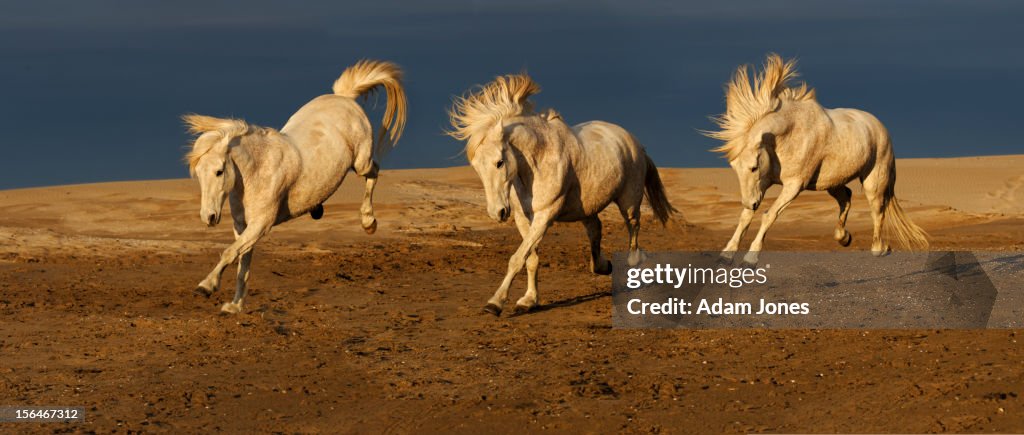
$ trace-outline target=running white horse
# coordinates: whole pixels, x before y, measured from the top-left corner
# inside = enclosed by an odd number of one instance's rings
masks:
[[[629,261],[632,266],[642,260],[638,242],[641,203],[645,192],[656,217],[664,224],[675,211],[668,201],[656,167],[643,148],[630,133],[616,125],[594,120],[570,128],[554,111],[536,113],[527,98],[541,90],[527,75],[508,75],[497,79],[467,96],[457,98],[449,113],[453,130],[448,134],[466,142],[466,155],[483,183],[489,216],[501,222],[513,217],[523,240],[516,252],[511,256],[504,280],[485,306],[485,311],[500,316],[513,279],[525,264],[527,271],[527,292],[517,301],[514,313],[526,312],[537,305],[538,244],[548,228],[556,221],[581,221],[586,228],[591,248],[591,271],[609,275],[612,264],[600,253],[601,223],[597,214],[614,201],[625,219],[629,234]]]
[[[883,228],[906,248],[927,249],[927,234],[905,215],[895,196],[895,161],[891,141],[886,129],[872,114],[854,109],[825,109],[816,101],[815,92],[804,84],[790,88],[789,81],[798,76],[794,60],[784,61],[777,54],[769,54],[760,75],[750,81],[746,64],[738,68],[726,90],[727,112],[715,119],[721,130],[704,134],[726,142],[713,151],[724,153],[739,179],[743,208],[736,231],[721,254],[730,261],[770,185],[782,184],[782,192],[762,218],[761,227],[744,258],[745,263],[756,264],[767,232],[783,210],[804,190],[828,191],[839,203],[839,218],[833,237],[843,246],[848,246],[853,238],[845,227],[851,201],[851,191],[846,185],[856,178],[861,181],[873,218],[872,253],[878,257],[891,251],[882,233]]]
[[[345,70],[333,85],[333,94],[316,97],[297,111],[280,131],[251,125],[243,121],[196,115],[183,116],[191,133],[199,135],[186,157],[192,174],[200,184],[202,196],[200,215],[202,222],[211,226],[219,223],[225,198],[230,203],[236,241],[223,252],[218,263],[205,279],[198,284],[197,291],[208,296],[218,289],[223,269],[238,259],[238,270],[235,297],[221,308],[223,312],[238,313],[242,308],[254,245],[276,225],[308,213],[318,220],[322,215],[324,202],[338,189],[349,169],[366,178],[365,192],[360,210],[362,227],[372,235],[377,225],[372,206],[372,197],[378,173],[378,160],[397,143],[406,122],[406,100],[399,67],[389,62],[363,60]],[[387,103],[380,131],[375,140],[371,123],[355,98],[367,95],[380,86],[387,93]]]

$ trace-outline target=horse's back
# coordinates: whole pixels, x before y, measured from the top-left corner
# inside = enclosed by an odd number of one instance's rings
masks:
[[[643,148],[628,131],[618,125],[602,121],[589,121],[573,126],[573,130],[576,134],[584,151],[589,157],[602,158],[619,161],[625,164],[632,162],[643,162],[644,154]]]
[[[827,110],[828,115],[833,121],[836,131],[842,139],[848,139],[862,142],[875,147],[881,145],[889,140],[888,133],[886,129],[879,119],[872,114],[862,110],[850,108],[835,108]]]
[[[581,154],[576,160],[574,169],[579,181],[579,194],[580,214],[584,216],[594,215],[604,209],[611,201],[617,201],[626,188],[641,191],[646,171],[646,160],[643,148],[628,131],[617,125],[601,121],[590,121],[575,125],[572,129],[579,140]],[[566,218],[578,218],[581,216],[574,216],[570,213]]]
[[[372,139],[372,129],[364,111],[353,99],[348,97],[328,94],[314,98],[299,109],[292,115],[280,131],[285,134],[296,139],[298,143],[308,143],[316,141],[302,140],[311,138],[318,139],[326,135],[351,142],[358,142],[367,138]]]
[[[862,178],[879,164],[886,165],[890,164],[893,158],[890,139],[886,127],[872,114],[863,110],[848,108],[836,108],[826,110],[833,122],[834,128],[832,139],[828,145],[828,155],[823,163],[821,172],[823,179],[828,174],[849,174],[837,178]],[[829,182],[821,185],[828,186]]]

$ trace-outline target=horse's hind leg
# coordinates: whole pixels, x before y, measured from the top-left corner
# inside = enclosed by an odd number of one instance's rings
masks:
[[[851,204],[851,190],[845,186],[839,186],[828,189],[828,193],[837,201],[839,208],[839,213],[837,225],[834,234],[834,239],[841,245],[845,247],[850,245],[852,240],[852,236],[845,228],[849,211]]]
[[[870,207],[873,223],[872,254],[876,256],[882,256],[887,255],[890,251],[888,244],[883,240],[882,233],[885,217],[885,193],[888,187],[888,174],[880,174],[879,167],[876,167],[869,175],[862,180],[863,188]]]
[[[601,252],[602,224],[599,218],[595,215],[584,219],[582,222],[586,229],[587,235],[590,242],[591,262],[590,260],[591,271],[596,274],[607,275],[612,272],[612,263],[604,257]]]
[[[626,224],[629,235],[629,252],[627,258],[627,262],[630,267],[635,266],[644,260],[644,255],[639,246],[640,216],[640,206],[642,198],[642,191],[635,200],[624,201],[620,199],[617,204]]]
[[[360,208],[361,224],[364,230],[369,234],[373,234],[377,228],[377,222],[374,214],[373,203],[373,195],[378,176],[379,166],[374,162],[370,161],[368,170],[360,174],[364,177],[366,182],[364,195],[362,204]]]

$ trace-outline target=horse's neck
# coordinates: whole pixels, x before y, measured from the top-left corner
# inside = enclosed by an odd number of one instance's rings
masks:
[[[233,148],[229,156],[234,165],[236,178],[235,189],[244,189],[245,180],[249,179],[255,170],[256,162],[253,153],[243,142]]]
[[[811,156],[815,156],[812,160],[816,163],[827,158],[827,154],[818,151],[823,150],[825,145],[833,146],[838,143],[837,138],[838,130],[845,121],[841,118],[832,117],[831,109],[826,109],[816,102],[805,101],[796,103],[800,105],[790,114],[791,119],[800,120],[791,122],[800,122],[800,134],[789,134],[787,141],[776,145],[771,151],[775,158],[782,164],[796,160],[802,164]],[[789,129],[791,130],[795,127],[791,123]]]
[[[588,158],[581,139],[573,128],[562,122],[563,127],[556,130],[555,140],[557,141],[557,150],[552,148],[552,152],[557,152],[562,160],[566,160],[573,168],[587,163]]]
[[[567,147],[578,146],[574,141],[566,141],[562,135],[554,135],[547,132],[535,129],[534,133],[543,139],[527,144],[522,144],[510,143],[510,145],[517,150],[520,157],[518,162],[520,170],[520,176],[524,176],[529,177],[538,172],[543,172],[543,168],[539,167],[549,154],[559,155],[559,158],[569,158],[565,151]]]

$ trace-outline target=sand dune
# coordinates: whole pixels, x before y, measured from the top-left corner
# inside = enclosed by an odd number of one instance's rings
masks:
[[[227,224],[209,230],[197,219],[199,191],[193,180],[174,180],[100,183],[0,191],[0,238],[7,241],[0,248],[0,253],[43,254],[57,248],[98,253],[105,247],[179,250],[206,246],[231,239]],[[914,220],[932,233],[941,236],[951,229],[1024,219],[1024,155],[942,159],[906,159],[898,161],[898,196]],[[495,228],[501,226],[487,219],[479,181],[469,167],[383,171],[375,201],[381,224],[380,237],[405,237],[449,231]],[[733,229],[740,205],[735,175],[728,168],[662,169],[662,176],[671,200],[683,213],[682,221],[717,231]],[[274,229],[274,239],[306,240],[329,234],[359,240],[366,239],[359,228],[357,211],[362,187],[357,176],[351,174],[339,191],[325,205],[330,219],[317,221],[301,218]],[[824,192],[804,192],[784,214],[772,236],[816,238],[827,234],[837,207]],[[851,230],[869,231],[870,218],[857,182],[853,182],[854,203],[849,221]],[[603,216],[610,222],[618,222],[617,212],[609,209]],[[767,194],[770,200],[779,190],[777,185]],[[978,247],[994,248],[982,242]]]

